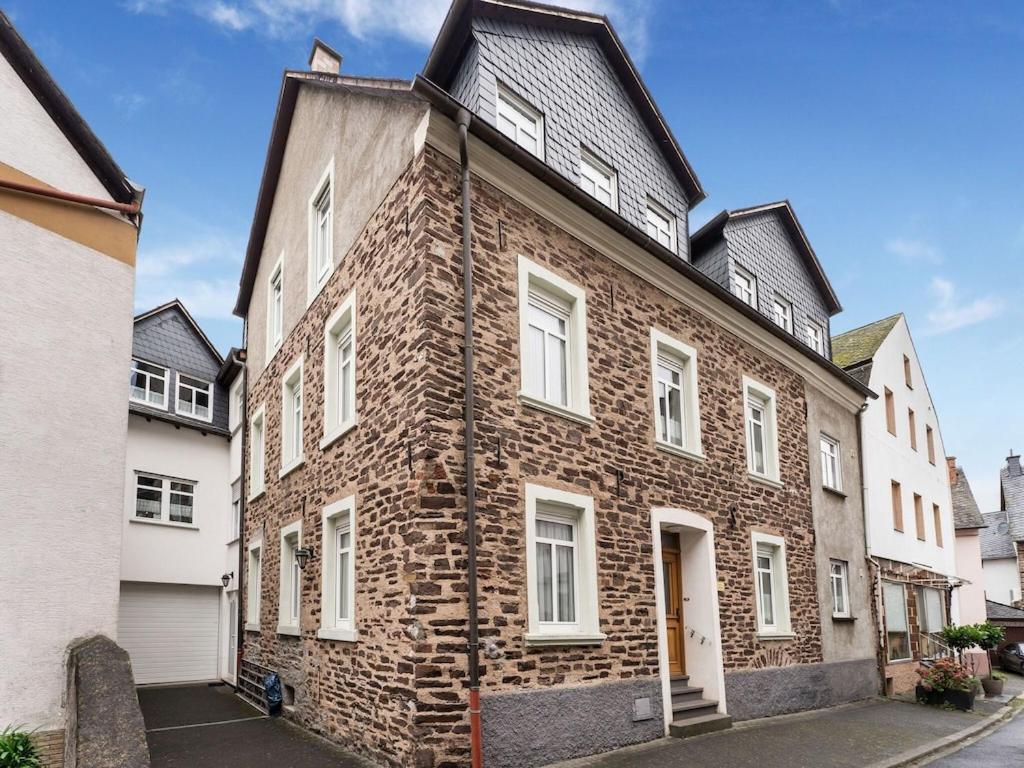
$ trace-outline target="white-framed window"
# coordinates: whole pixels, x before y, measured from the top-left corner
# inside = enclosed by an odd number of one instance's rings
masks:
[[[324,434],[321,447],[325,447],[349,431],[357,422],[355,393],[357,340],[356,327],[356,295],[354,290],[326,322],[324,338]]]
[[[241,513],[241,480],[240,478],[232,483],[232,493],[231,520],[229,534],[229,543],[237,540],[240,535]]]
[[[594,421],[590,415],[587,358],[586,300],[583,290],[520,255],[519,262],[519,287],[521,381],[520,402],[588,424]]]
[[[250,631],[258,631],[260,626],[261,591],[262,573],[262,539],[249,543],[248,548],[246,586],[246,621],[245,630]]]
[[[665,208],[648,197],[646,211],[647,235],[671,251],[676,252],[676,218]]]
[[[773,297],[773,319],[776,324],[792,334],[793,331],[793,310],[792,303],[777,294]]]
[[[244,376],[238,374],[232,384],[229,396],[229,430],[233,433],[242,425],[242,421],[244,414],[245,394],[244,389]]]
[[[213,408],[213,384],[178,372],[177,377],[177,390],[175,410],[177,414],[208,422],[212,420]]]
[[[136,472],[135,519],[194,527],[195,496],[197,483],[193,481],[140,472]]]
[[[261,405],[253,414],[250,423],[250,489],[249,500],[253,499],[263,493],[265,489],[265,459],[266,425],[264,406]]]
[[[656,445],[672,452],[697,457],[702,456],[702,445],[698,391],[697,354],[695,349],[651,327],[651,359],[654,406],[655,438]]]
[[[133,359],[130,380],[130,400],[155,408],[166,409],[167,405],[167,393],[168,369],[149,363]]]
[[[832,616],[836,618],[849,618],[851,614],[849,595],[849,570],[847,561],[832,559],[830,563],[830,581],[833,604]]]
[[[734,264],[732,278],[732,287],[733,293],[745,303],[756,309],[758,307],[757,292],[757,281],[753,274],[742,268]]]
[[[943,592],[936,588],[919,586],[917,590],[918,614],[921,633],[927,635],[941,632],[946,623],[945,599]]]
[[[280,562],[279,617],[277,630],[279,634],[299,635],[300,631],[302,574],[296,551],[301,547],[302,521],[300,520],[282,528],[280,532]]]
[[[267,338],[266,363],[269,364],[274,354],[280,347],[283,340],[283,253],[272,269],[267,285]]]
[[[303,359],[301,355],[285,373],[282,379],[282,427],[281,431],[282,445],[282,462],[279,474],[282,477],[302,464],[304,459],[303,448],[303,411],[304,407],[303,388]]]
[[[751,474],[759,478],[779,482],[778,444],[775,394],[773,390],[745,376],[743,376],[743,397],[746,431],[748,470]]]
[[[509,89],[499,83],[497,87],[497,126],[500,131],[526,150],[540,159],[544,159],[544,122],[543,115],[526,101],[512,93]]]
[[[758,630],[758,634],[770,636],[791,635],[785,540],[781,537],[755,531],[752,535],[752,543]]]
[[[883,581],[883,600],[884,606],[887,653],[889,662],[912,659],[905,585],[897,582]]]
[[[547,645],[598,644],[606,638],[600,631],[598,607],[596,541],[593,501],[591,497],[527,483],[525,502],[529,623],[526,644]]]
[[[821,355],[825,355],[824,334],[822,326],[813,322],[809,322],[806,327],[807,343],[814,351]]]
[[[581,149],[580,180],[579,184],[582,189],[603,204],[614,210],[618,210],[617,183],[617,175],[613,168],[582,146]]]
[[[823,486],[837,491],[842,491],[842,478],[840,445],[838,441],[824,434],[820,434],[820,450],[822,477]]]
[[[332,157],[317,184],[308,202],[308,260],[307,303],[311,302],[333,272],[333,220],[334,158]]]
[[[358,638],[355,615],[355,574],[356,536],[355,497],[351,496],[325,507],[322,516],[322,546],[321,623],[318,638],[355,642]]]

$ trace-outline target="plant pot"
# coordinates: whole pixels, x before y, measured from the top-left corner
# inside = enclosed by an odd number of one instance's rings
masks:
[[[982,678],[981,683],[986,696],[997,696],[1002,695],[1004,686],[1004,680],[987,677],[986,678]]]
[[[961,691],[947,690],[943,692],[943,701],[958,710],[963,711],[969,711],[973,709],[975,695],[973,691]]]
[[[915,689],[915,697],[918,702],[924,704],[931,706],[941,706],[944,700],[943,692],[939,691],[926,689],[919,683]]]

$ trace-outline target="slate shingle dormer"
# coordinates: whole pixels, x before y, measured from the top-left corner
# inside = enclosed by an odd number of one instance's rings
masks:
[[[224,360],[180,301],[176,300],[139,315],[134,320],[132,359],[158,367],[167,371],[165,380],[166,403],[163,408],[153,403],[147,404],[132,398],[129,389],[129,411],[133,413],[204,431],[228,435],[228,390],[216,381]],[[182,414],[176,403],[180,376],[211,385],[212,413],[209,421]]]
[[[808,326],[820,328],[822,335],[823,356],[831,360],[830,318],[841,311],[841,305],[788,200],[760,206],[721,212],[691,237],[691,263],[724,287],[736,293],[737,281],[745,272],[756,280],[756,309],[765,316],[773,318],[773,303],[777,296],[792,306],[792,331],[801,342],[808,343]]]

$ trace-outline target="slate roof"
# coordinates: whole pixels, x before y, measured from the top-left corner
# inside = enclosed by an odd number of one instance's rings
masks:
[[[984,528],[986,525],[962,466],[956,466],[955,481],[951,489],[955,528],[959,530]]]
[[[879,348],[902,316],[902,314],[897,314],[832,337],[832,349],[833,361],[840,367],[849,371],[871,363]]]
[[[1006,558],[1016,557],[1015,546],[1009,532],[1009,527],[1006,511],[983,513],[983,519],[987,527],[980,530],[980,544],[982,560]]]
[[[1019,621],[1024,622],[1024,610],[987,600],[986,601],[986,613],[989,620]]]
[[[1000,470],[1000,485],[1002,505],[1006,513],[1010,536],[1015,541],[1024,541],[1024,471],[1021,467],[1019,456],[1012,455],[1007,458],[1007,465]]]

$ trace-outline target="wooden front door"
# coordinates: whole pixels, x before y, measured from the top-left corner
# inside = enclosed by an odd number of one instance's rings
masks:
[[[663,541],[662,555],[665,598],[666,626],[670,675],[685,675],[684,628],[680,556],[677,543],[674,549],[667,546]]]

